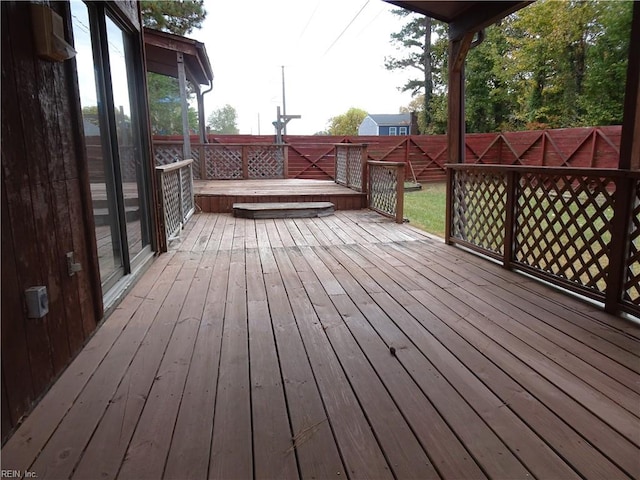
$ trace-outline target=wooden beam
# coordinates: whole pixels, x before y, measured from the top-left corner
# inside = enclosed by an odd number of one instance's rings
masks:
[[[197,101],[198,107],[198,116],[199,136],[199,140],[201,144],[207,143],[206,132],[205,115],[204,108],[203,95],[198,87],[196,94]],[[201,161],[204,162],[204,158],[201,157]]]
[[[146,28],[144,30],[144,38],[145,46],[149,46],[151,45],[165,50],[179,52],[192,56],[197,56],[196,41],[188,38],[157,31],[150,30]]]
[[[178,71],[178,76],[181,100],[183,137],[183,160],[191,158],[191,153],[190,136],[188,118],[188,106],[186,90],[186,77],[184,61],[184,55],[180,52],[176,52]]]
[[[449,81],[448,104],[448,163],[464,163],[464,135],[465,131],[464,92],[464,63],[475,33],[467,33],[461,40],[450,39],[449,46]]]
[[[482,1],[475,4],[468,9],[462,14],[452,20],[449,26],[449,38],[455,40],[460,40],[469,33],[474,33],[495,23],[512,13],[532,3],[531,1]]]

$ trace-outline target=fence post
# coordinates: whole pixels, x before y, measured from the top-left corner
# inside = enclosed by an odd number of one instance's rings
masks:
[[[619,175],[616,179],[616,187],[614,209],[614,215],[612,223],[609,264],[605,297],[605,311],[616,314],[619,310],[619,303],[622,297],[624,282],[626,262],[629,250],[628,239],[629,224],[632,210],[632,196],[634,192],[634,186],[637,181],[634,177]]]
[[[508,171],[506,174],[506,183],[505,222],[503,261],[503,267],[507,269],[511,269],[511,265],[513,258],[513,252],[515,237],[515,219],[515,213],[517,189],[517,184],[518,172],[512,171]]]
[[[361,147],[361,185],[362,193],[368,193],[368,166],[367,149],[367,145],[363,144]]]
[[[289,178],[288,169],[288,150],[289,152],[288,144],[285,144],[278,148],[282,148],[283,166],[283,178],[285,179]]]
[[[185,215],[184,210],[184,200],[183,183],[183,179],[182,174],[183,176],[182,168],[179,168],[177,174],[178,174],[179,190],[178,188],[179,196],[179,205],[180,217],[181,229],[184,224]]]
[[[206,150],[207,150],[205,144],[200,144],[199,147],[200,173],[199,177],[203,180],[206,180],[207,175],[206,162],[207,161]]]
[[[446,196],[445,219],[445,244],[452,245],[451,237],[453,224],[453,209],[454,203],[453,199],[454,189],[453,183],[455,178],[455,172],[452,168],[445,165],[446,171]]]
[[[402,224],[404,221],[403,211],[404,201],[404,192],[405,170],[405,164],[396,166],[396,171],[397,172],[396,179],[396,223]]]
[[[247,145],[242,145],[241,148],[242,165],[242,169],[243,179],[246,179],[245,180],[249,178],[248,163],[248,149]]]
[[[345,165],[346,173],[345,171],[346,184],[347,188],[352,188],[351,170],[350,166],[352,161],[352,152],[351,147],[344,147],[345,149],[345,154],[346,162],[345,160],[346,167]]]

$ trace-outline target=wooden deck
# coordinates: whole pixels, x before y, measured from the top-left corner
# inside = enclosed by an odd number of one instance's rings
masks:
[[[159,257],[2,450],[2,468],[36,473],[38,478],[108,479],[299,478],[386,478],[605,479],[640,478],[640,329],[635,323],[610,315],[440,241],[408,225],[398,225],[366,210],[312,219],[250,220],[215,214],[196,214],[170,252]]]
[[[268,179],[263,180],[194,180],[194,190],[196,203],[202,212],[225,213],[231,213],[233,203],[271,203],[294,202],[332,202],[337,210],[355,210],[367,207],[366,195],[337,184],[331,180],[285,179]]]

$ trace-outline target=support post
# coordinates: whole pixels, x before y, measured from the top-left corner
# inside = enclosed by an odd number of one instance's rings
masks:
[[[203,95],[198,87],[196,94],[198,107],[198,113],[199,135],[199,143],[203,144],[207,143],[206,131],[205,116],[204,108]]]
[[[464,72],[464,63],[475,33],[467,33],[460,39],[450,39],[449,44],[449,81],[448,104],[448,163],[464,163],[464,153],[465,149],[464,140],[465,131]]]
[[[288,145],[282,145],[283,167],[283,178],[286,179],[289,177],[288,170],[288,149],[289,151]]]
[[[396,189],[396,217],[395,219],[396,223],[401,224],[404,222],[404,217],[403,213],[404,205],[404,193],[405,171],[405,164],[401,164],[397,166]]]
[[[621,136],[619,168],[636,170],[640,169],[640,49],[636,48],[629,48],[629,52],[622,128]],[[630,41],[630,45],[637,45],[640,41],[640,2],[634,2]]]
[[[177,52],[177,67],[181,101],[182,117],[183,141],[183,160],[191,158],[191,150],[188,117],[188,104],[186,90],[186,75],[183,55],[181,52]]]
[[[451,168],[446,168],[446,200],[445,223],[445,244],[452,245],[451,237],[453,224],[453,195],[454,191],[453,184],[455,176],[455,171]]]
[[[518,173],[514,171],[508,171],[506,174],[506,206],[504,243],[503,260],[503,267],[506,269],[511,269],[511,264],[513,259],[515,234],[515,212],[517,189],[517,179]]]
[[[361,193],[368,193],[368,166],[367,149],[367,145],[364,143],[361,147]]]
[[[611,236],[609,264],[605,297],[605,311],[615,314],[619,311],[619,302],[622,297],[625,272],[625,265],[629,249],[628,238],[629,224],[632,208],[632,197],[637,179],[632,177],[618,176],[616,182],[614,213]]]

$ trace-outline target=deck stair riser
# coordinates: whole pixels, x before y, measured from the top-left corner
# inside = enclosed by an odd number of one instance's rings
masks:
[[[333,214],[335,210],[334,204],[327,202],[284,202],[282,203],[237,203],[233,204],[233,213],[235,217],[255,219],[294,218],[308,218],[321,217]]]

